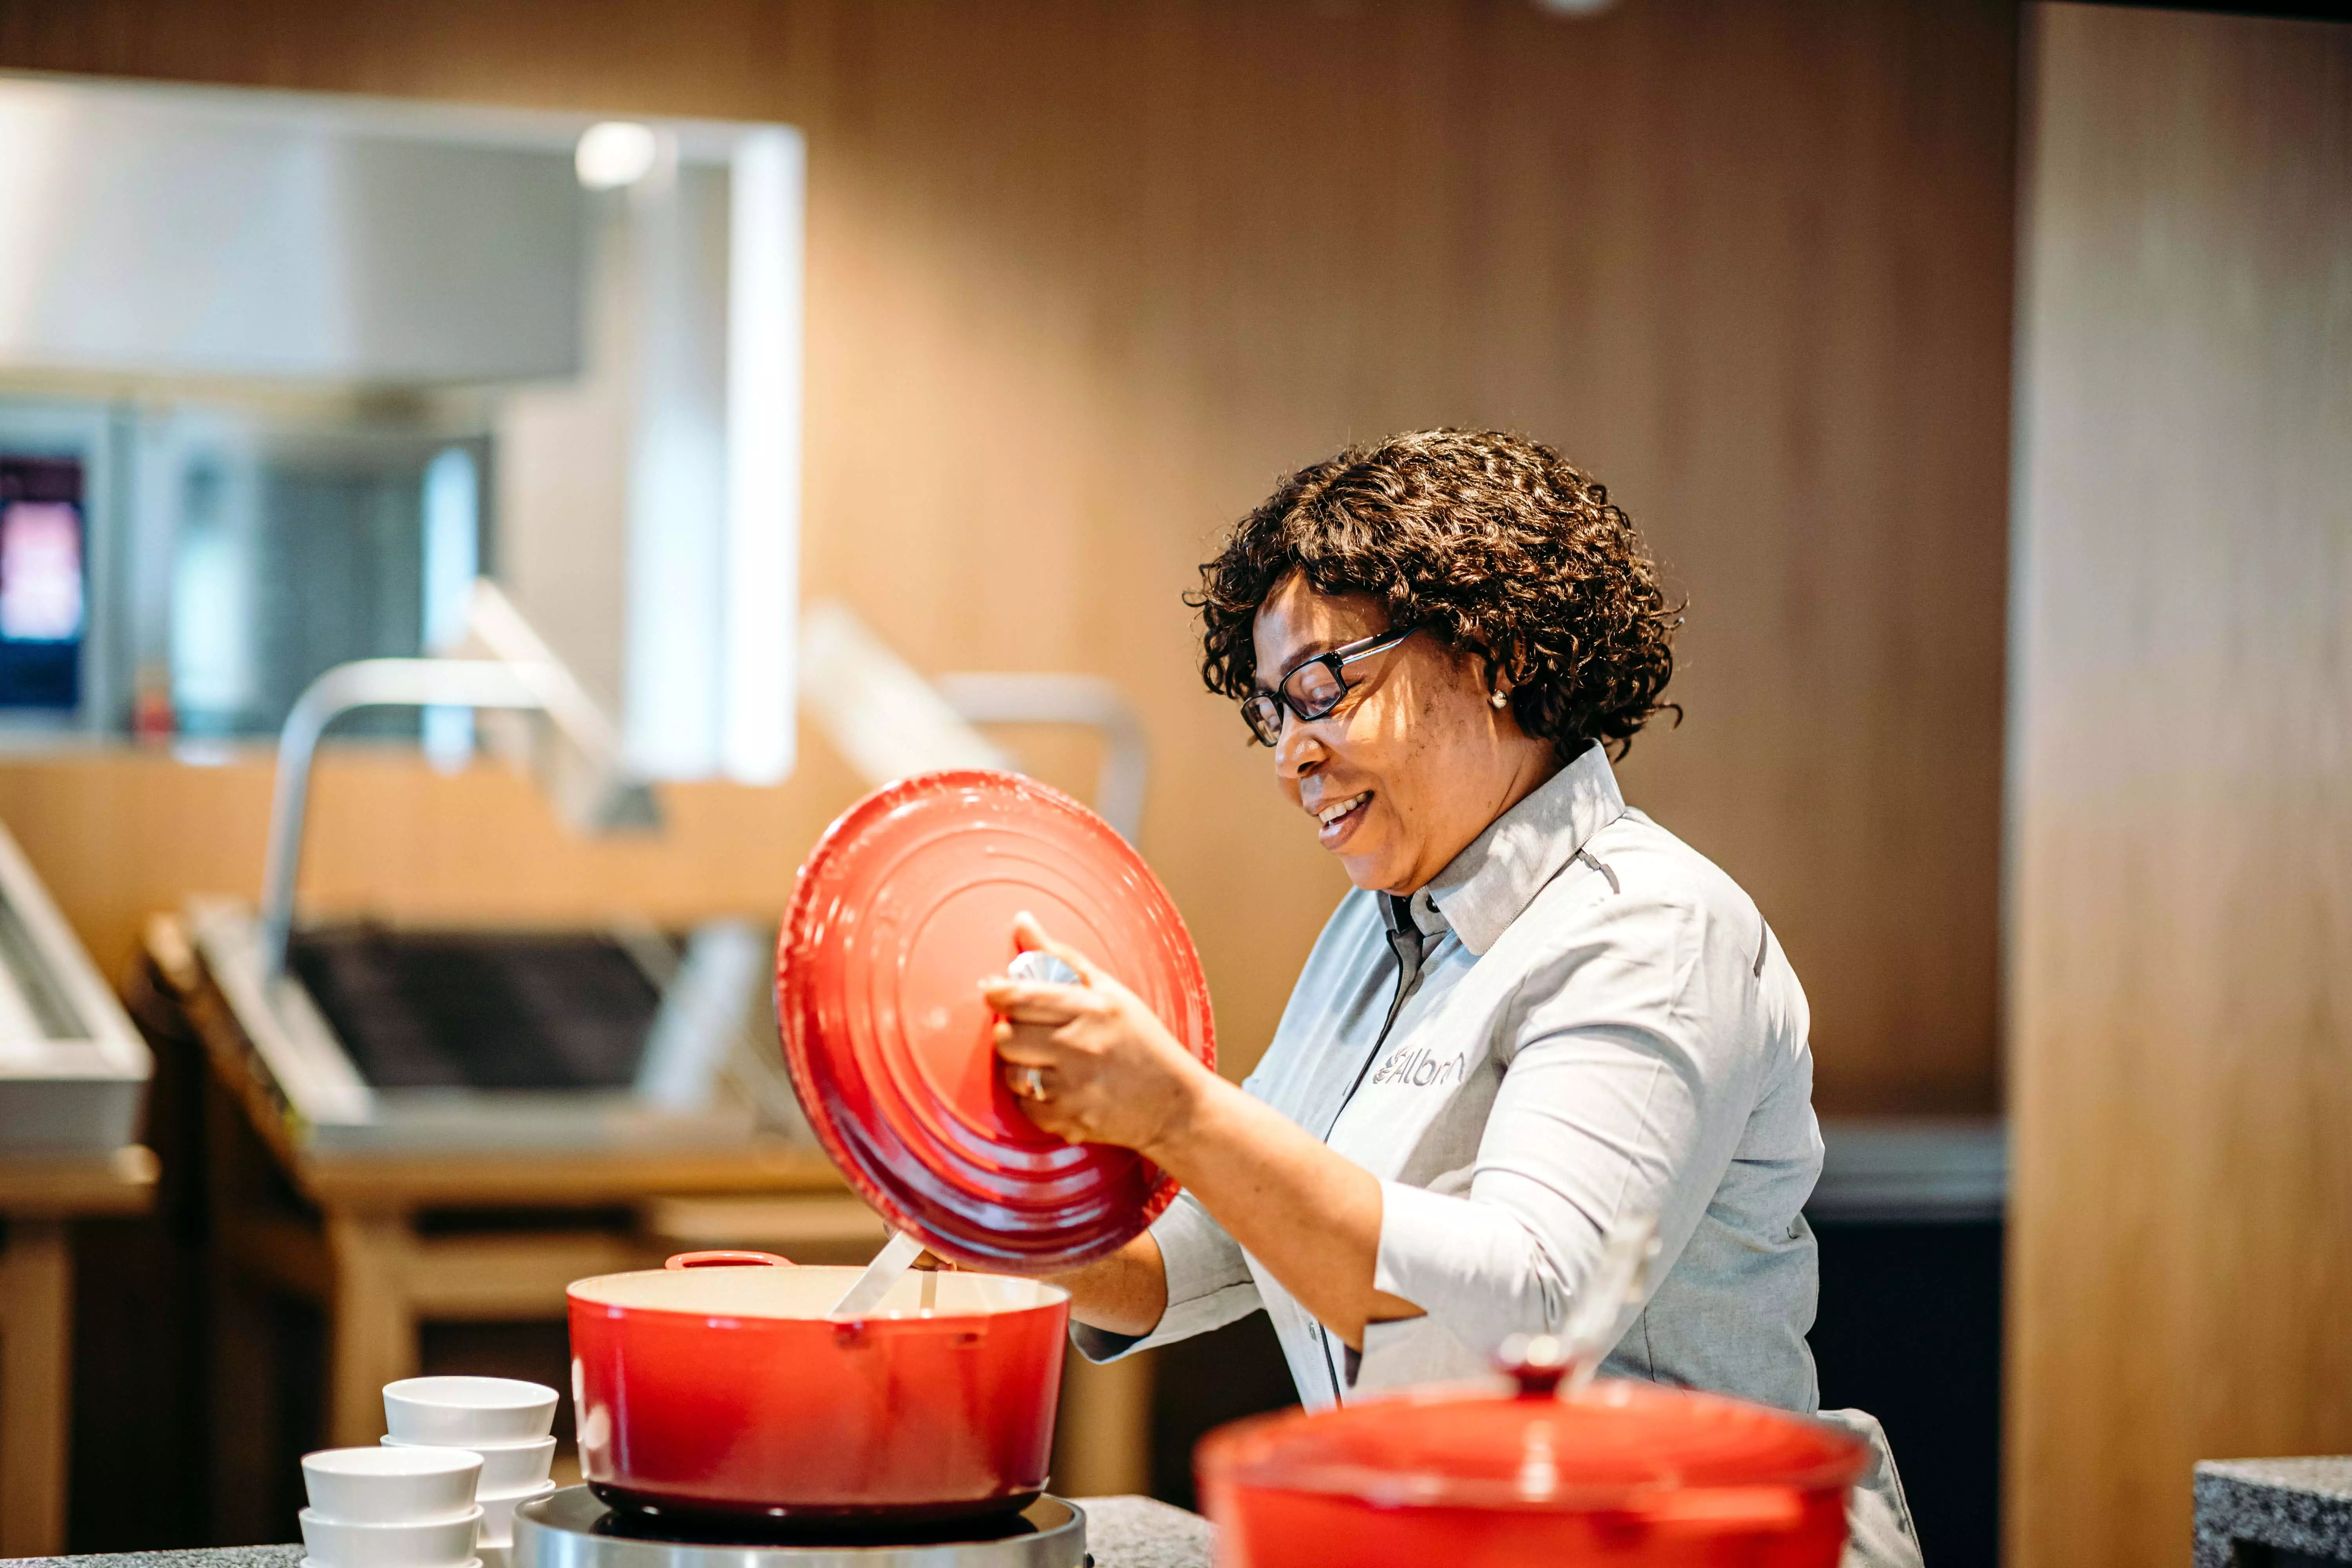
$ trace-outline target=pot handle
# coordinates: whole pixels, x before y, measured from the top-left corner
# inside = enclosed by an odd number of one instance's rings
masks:
[[[681,1271],[693,1268],[747,1266],[782,1268],[794,1267],[790,1260],[779,1255],[761,1251],[716,1249],[688,1252],[667,1258],[664,1266],[666,1269]]]

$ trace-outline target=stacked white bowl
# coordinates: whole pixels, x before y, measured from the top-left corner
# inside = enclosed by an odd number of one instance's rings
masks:
[[[485,1510],[476,1503],[476,1483],[484,1465],[478,1455],[461,1448],[422,1447],[328,1449],[308,1455],[301,1460],[310,1506],[299,1515],[310,1568],[469,1568],[475,1561],[477,1532]]]
[[[406,1379],[385,1385],[383,1392],[388,1434],[381,1442],[389,1452],[417,1452],[462,1448],[479,1459],[479,1482],[473,1497],[481,1512],[478,1550],[487,1568],[504,1568],[511,1544],[512,1520],[517,1506],[554,1490],[550,1473],[556,1440],[551,1434],[558,1396],[554,1389],[524,1381],[475,1376],[440,1376]]]

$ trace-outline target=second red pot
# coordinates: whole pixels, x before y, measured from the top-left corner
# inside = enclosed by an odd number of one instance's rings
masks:
[[[1571,1397],[1554,1397],[1549,1384],[1531,1375],[1520,1397],[1433,1387],[1318,1413],[1258,1416],[1211,1433],[1195,1454],[1205,1512],[1217,1523],[1219,1568],[1517,1568],[1538,1563],[1616,1564],[1620,1568],[1836,1568],[1846,1534],[1846,1496],[1867,1459],[1855,1439],[1822,1423],[1724,1397],[1628,1382],[1601,1382]]]
[[[945,1519],[1018,1510],[1045,1488],[1066,1342],[1068,1295],[1031,1279],[961,1272],[907,1277],[874,1313],[850,1321],[825,1315],[861,1271],[844,1268],[795,1268],[768,1254],[684,1254],[665,1268],[580,1279],[568,1289],[575,1415],[583,1477],[610,1504],[640,1511],[816,1521]]]

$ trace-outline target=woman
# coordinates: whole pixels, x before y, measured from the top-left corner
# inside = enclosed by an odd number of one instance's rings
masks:
[[[1062,1137],[1135,1148],[1183,1184],[1177,1205],[1120,1253],[1067,1276],[1079,1348],[1095,1360],[1189,1336],[1265,1308],[1309,1407],[1403,1384],[1480,1375],[1507,1335],[1559,1331],[1620,1216],[1655,1214],[1661,1243],[1651,1296],[1603,1369],[1813,1412],[1819,1400],[1807,1343],[1818,1289],[1815,1243],[1801,1211],[1821,1167],[1804,994],[1765,921],[1728,876],[1622,801],[1609,763],[1664,704],[1675,616],[1638,534],[1601,488],[1546,447],[1514,436],[1436,430],[1349,450],[1297,472],[1233,529],[1202,573],[1203,674],[1271,750],[1277,782],[1354,883],[1318,939],[1260,1067],[1239,1087],[1202,1068],[1111,974],[1024,916],[1015,941],[1070,963],[1079,984],[990,982],[1003,1071],[1037,1125]],[[1854,1509],[1856,1548],[1874,1562],[1916,1560],[1907,1516],[1874,1422],[1853,1417],[1880,1454]]]

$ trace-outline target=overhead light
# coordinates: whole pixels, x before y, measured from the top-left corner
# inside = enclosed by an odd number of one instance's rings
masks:
[[[641,123],[626,121],[604,121],[593,125],[581,135],[575,150],[575,169],[582,186],[593,191],[610,190],[633,184],[651,171],[658,156],[659,143],[654,129]]]
[[[1563,16],[1594,16],[1612,8],[1616,0],[1535,0],[1536,8],[1552,15]]]

